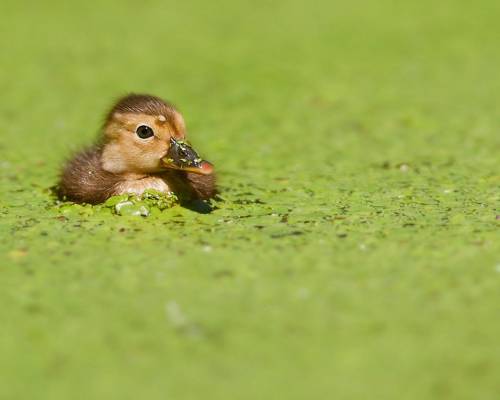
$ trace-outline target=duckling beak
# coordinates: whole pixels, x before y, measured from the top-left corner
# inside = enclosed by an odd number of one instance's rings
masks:
[[[193,148],[187,143],[183,141],[172,138],[170,140],[170,146],[166,155],[162,158],[162,162],[165,167],[168,168],[186,171],[204,175],[208,175],[213,173],[213,165],[209,162],[201,159]]]

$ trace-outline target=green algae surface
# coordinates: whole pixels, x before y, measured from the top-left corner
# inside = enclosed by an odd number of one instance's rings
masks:
[[[298,2],[168,2],[41,2],[28,4],[6,0],[0,15],[0,86],[2,90],[0,150],[0,358],[0,399],[464,399],[497,399],[500,388],[500,143],[498,22],[500,9],[497,1],[420,1]],[[190,142],[217,167],[221,196],[209,204],[183,207],[154,199],[115,198],[96,207],[57,202],[50,192],[64,159],[94,139],[106,108],[119,96],[129,91],[152,93],[176,102],[187,120]]]

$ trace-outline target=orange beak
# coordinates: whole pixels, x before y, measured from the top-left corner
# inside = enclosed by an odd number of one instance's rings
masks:
[[[170,141],[170,146],[168,152],[162,159],[163,165],[167,168],[186,171],[204,175],[208,175],[213,173],[213,165],[209,162],[201,159],[193,148],[185,142],[171,138]]]

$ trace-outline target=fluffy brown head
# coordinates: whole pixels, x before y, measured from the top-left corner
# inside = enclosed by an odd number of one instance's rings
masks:
[[[160,172],[164,167],[161,160],[168,152],[171,138],[183,140],[185,136],[185,124],[182,115],[170,104],[157,97],[146,95],[131,94],[119,100],[108,113],[103,126],[103,144],[102,165],[104,170],[117,174],[144,174]]]

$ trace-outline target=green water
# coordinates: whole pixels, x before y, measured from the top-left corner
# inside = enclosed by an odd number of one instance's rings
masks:
[[[186,2],[134,1],[43,2],[28,4],[6,0],[0,14],[0,236],[0,399],[41,399],[496,399],[500,390],[500,98],[499,3],[495,1],[326,1]],[[162,211],[154,206],[148,216],[118,215],[107,207],[57,205],[50,192],[65,157],[95,138],[103,115],[116,97],[131,91],[151,93],[175,102],[186,118],[190,140],[203,157],[213,162],[219,174],[221,197],[207,215],[177,206]]]

